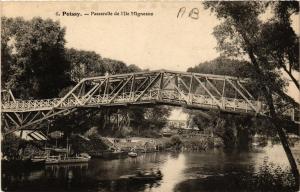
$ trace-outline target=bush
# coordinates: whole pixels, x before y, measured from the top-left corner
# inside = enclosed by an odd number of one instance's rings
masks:
[[[3,139],[1,142],[1,149],[3,157],[9,159],[18,159],[20,158],[19,153],[19,146],[21,145],[26,141],[24,141],[18,137],[12,134],[7,134]]]
[[[178,135],[176,135],[172,136],[168,141],[166,141],[164,145],[165,145],[165,148],[176,148],[174,149],[179,150],[181,147],[183,142],[182,141]]]
[[[254,177],[252,180],[252,185],[258,189],[260,189],[263,191],[269,190],[274,191],[293,191],[293,186],[295,186],[295,181],[293,176],[289,168],[284,169],[279,166],[275,166],[275,164],[271,163],[269,163],[267,158],[265,158],[264,161],[263,165],[261,165],[258,172]]]

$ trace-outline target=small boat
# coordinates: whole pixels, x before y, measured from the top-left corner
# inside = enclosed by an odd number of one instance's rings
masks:
[[[73,163],[85,163],[89,161],[90,159],[90,157],[78,156],[71,157],[63,156],[49,156],[48,158],[47,156],[45,163],[47,165],[52,164],[56,164]]]
[[[83,157],[89,159],[91,159],[91,156],[89,154],[85,153],[82,153],[78,156]]]
[[[33,158],[31,159],[32,165],[37,167],[45,165],[45,159],[37,159]]]
[[[129,179],[131,179],[137,181],[149,181],[160,180],[162,179],[162,175],[157,175],[153,174],[155,175],[147,175],[135,176]]]
[[[59,162],[59,157],[57,156],[50,156],[46,158],[45,163],[46,165],[53,164],[58,164]]]
[[[172,133],[167,131],[165,131],[162,133],[163,137],[171,137],[172,135]]]
[[[65,148],[60,149],[58,148],[55,149],[55,152],[60,154],[61,155],[49,156],[49,155],[45,157],[45,163],[46,165],[59,164],[64,164],[81,163],[87,163],[91,158],[91,156],[90,155],[86,153],[82,153],[79,155],[73,156],[69,156],[70,151],[70,147],[68,144],[68,137],[67,139],[67,147]]]
[[[120,177],[120,179],[124,179],[134,181],[141,181],[139,182],[152,181],[161,180],[163,176],[161,172],[159,170],[155,172],[151,171],[138,171],[136,174],[132,175],[125,175]]]
[[[130,157],[137,157],[137,153],[133,152],[129,152],[128,155]]]
[[[256,142],[251,144],[254,145],[252,146],[258,147],[259,145],[260,144]]]
[[[31,159],[32,162],[41,162],[46,160],[46,156],[33,156]]]

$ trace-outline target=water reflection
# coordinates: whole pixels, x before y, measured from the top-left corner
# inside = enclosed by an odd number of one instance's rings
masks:
[[[266,158],[267,158],[269,162],[271,162],[277,165],[282,167],[286,167],[289,165],[288,160],[286,156],[283,148],[282,145],[277,145],[279,144],[273,145],[270,140],[268,143],[266,147],[262,149],[259,150],[261,150],[259,154],[258,152],[255,159],[255,166],[257,172],[258,168],[258,165],[261,165]],[[298,152],[294,153],[296,158],[298,158],[300,157],[299,152],[297,153]],[[300,145],[298,144],[296,148],[299,147],[300,147]]]
[[[166,161],[160,166],[162,167],[163,179],[160,186],[158,186],[156,191],[173,191],[174,187],[175,187],[176,183],[181,182],[184,178],[184,173],[183,173],[186,167],[185,159],[185,155],[183,154],[182,154],[175,153],[167,155]]]
[[[250,152],[238,152],[234,151],[230,153],[225,152],[221,150],[213,150],[202,152],[164,153],[152,153],[141,155],[136,158],[131,158],[111,160],[93,159],[87,164],[59,165],[47,166],[43,169],[39,170],[27,170],[22,172],[18,170],[2,170],[2,189],[7,190],[38,191],[75,191],[93,191],[110,192],[114,191],[127,192],[147,191],[156,192],[187,191],[191,192],[206,191],[223,191],[222,186],[228,186],[237,189],[242,188],[242,181],[245,175],[256,173],[266,157],[272,162],[283,167],[288,165],[282,147],[279,145],[272,146],[270,142],[265,148],[258,148]],[[120,180],[120,176],[129,174],[133,174],[139,169],[145,170],[156,169],[160,169],[163,175],[162,180],[150,182],[135,182],[128,180]],[[299,142],[294,148],[296,158],[300,158]]]
[[[55,177],[57,178],[62,177],[67,178],[71,177],[68,175],[72,174],[72,176],[74,171],[79,172],[81,172],[77,174],[82,175],[83,175],[83,172],[88,170],[88,163],[75,163],[77,164],[72,164],[54,165],[46,165],[45,168],[45,173],[48,174],[49,172],[50,177]]]

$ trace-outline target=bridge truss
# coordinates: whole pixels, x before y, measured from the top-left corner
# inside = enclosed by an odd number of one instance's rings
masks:
[[[268,110],[263,101],[257,99],[256,95],[251,94],[251,87],[249,87],[249,80],[228,76],[168,71],[149,71],[135,73],[103,76],[84,78],[67,93],[64,97],[60,98],[37,100],[16,100],[10,91],[6,91],[2,96],[1,111],[2,109],[2,122],[6,128],[12,131],[22,129],[35,129],[39,126],[41,122],[60,115],[67,115],[81,108],[90,108],[101,109],[107,107],[127,107],[131,105],[145,105],[158,104],[178,106],[195,109],[207,110],[216,109],[223,112],[267,115]],[[288,109],[286,114],[290,116],[292,121],[296,121],[294,109]]]

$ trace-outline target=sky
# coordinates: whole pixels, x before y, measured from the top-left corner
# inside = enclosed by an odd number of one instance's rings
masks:
[[[200,2],[186,3],[157,3],[153,2],[149,3],[94,2],[86,3],[57,2],[53,3],[31,2],[16,3],[6,2],[3,6],[3,15],[10,17],[23,16],[26,20],[36,16],[44,18],[49,18],[60,21],[61,25],[66,27],[66,47],[94,51],[105,57],[120,60],[128,64],[134,64],[144,69],[156,70],[157,69],[167,69],[181,71],[186,71],[188,67],[193,67],[201,62],[213,59],[219,55],[215,49],[217,45],[216,41],[212,34],[214,26],[218,25],[218,20],[206,10],[204,10]],[[117,11],[138,12],[152,12],[154,16],[84,16],[80,17],[66,16],[62,16],[63,11],[68,12],[80,12],[81,14],[93,12],[113,12]],[[194,19],[188,17],[189,11],[196,7],[199,11],[199,19]],[[181,7],[186,7],[186,11],[182,17],[178,19],[177,16],[178,12]],[[56,12],[62,15],[57,17]]]
[[[201,2],[128,2],[19,2],[2,2],[2,15],[9,17],[16,17],[21,16],[28,20],[34,17],[50,18],[59,21],[61,25],[66,28],[66,47],[92,51],[94,51],[104,57],[123,61],[128,64],[134,64],[143,69],[157,70],[158,69],[164,69],[180,71],[186,71],[188,67],[193,67],[202,62],[216,58],[219,54],[216,50],[217,42],[212,33],[214,27],[220,23],[208,10],[204,10]],[[139,17],[130,14],[135,11],[153,13],[153,16],[141,16]],[[90,16],[92,12],[111,12],[113,16]],[[299,35],[299,17],[293,17],[294,20],[293,27]],[[180,117],[185,118],[181,110],[175,110],[170,117],[176,118]],[[298,91],[289,86],[289,91],[294,98],[299,98]],[[199,12],[197,20],[189,17],[189,13],[193,10]],[[73,16],[63,16],[63,12],[70,13],[79,13],[83,15],[79,17]],[[115,16],[114,12],[128,12],[130,16]],[[180,9],[186,12],[182,12],[182,17],[176,18]],[[83,14],[90,14],[88,17]]]

